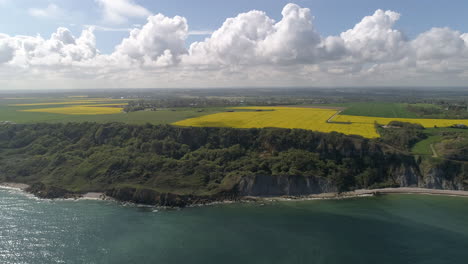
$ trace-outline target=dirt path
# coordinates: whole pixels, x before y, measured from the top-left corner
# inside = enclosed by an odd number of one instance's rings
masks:
[[[433,155],[434,158],[438,158],[439,156],[435,149],[433,144],[430,144],[430,147],[432,151]]]
[[[327,123],[332,123],[332,120],[338,115],[342,113],[342,110],[338,111],[332,116],[327,120]]]

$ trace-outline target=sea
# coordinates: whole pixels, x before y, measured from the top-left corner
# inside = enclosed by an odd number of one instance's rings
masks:
[[[303,263],[318,264],[407,263],[442,264],[468,263],[468,198],[424,195],[391,195],[335,200],[291,201],[278,202],[226,204],[180,209],[165,209],[122,204],[110,201],[95,201],[41,200],[16,190],[0,189],[0,264],[37,263],[213,263]]]

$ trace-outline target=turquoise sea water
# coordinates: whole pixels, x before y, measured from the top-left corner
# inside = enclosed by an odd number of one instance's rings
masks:
[[[157,211],[151,208],[125,207],[113,202],[93,201],[47,201],[34,199],[16,191],[0,190],[0,263],[235,263],[446,263],[468,263],[468,198],[413,195],[396,195],[342,200],[286,202],[262,205],[258,204],[236,204],[174,210]]]

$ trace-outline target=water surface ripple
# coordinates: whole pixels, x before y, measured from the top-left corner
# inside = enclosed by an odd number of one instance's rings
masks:
[[[393,263],[466,263],[468,256],[468,198],[416,195],[394,195],[344,200],[285,202],[265,205],[255,204],[238,204],[164,211],[151,208],[124,207],[112,202],[90,201],[53,201],[39,200],[12,190],[0,190],[0,263],[206,263]]]

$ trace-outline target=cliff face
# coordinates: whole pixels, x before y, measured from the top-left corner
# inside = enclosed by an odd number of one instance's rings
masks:
[[[211,195],[202,196],[192,195],[182,195],[170,193],[163,193],[150,189],[141,189],[129,187],[113,188],[106,191],[106,195],[123,202],[131,202],[141,204],[154,205],[172,207],[183,207],[191,205],[212,203],[218,201],[231,200],[237,200],[247,196],[265,197],[276,196],[298,196],[325,193],[334,193],[338,192],[338,187],[329,179],[322,177],[288,176],[274,175],[257,175],[242,177],[239,181],[232,189],[224,192]],[[432,189],[457,190],[464,190],[463,175],[464,171],[463,164],[445,161],[441,163],[429,165],[425,162],[419,166],[413,166],[416,164],[403,164],[389,169],[388,173],[393,180],[395,185],[402,187],[416,187]],[[53,187],[38,183],[31,186],[28,191],[41,198],[51,198],[74,197],[74,195],[61,188]]]
[[[314,194],[338,192],[338,188],[333,182],[328,179],[321,177],[285,176],[262,175],[242,178],[237,187],[237,192],[239,196],[281,196],[285,195],[292,196],[309,195]],[[460,164],[447,161],[443,163],[429,168],[420,167],[415,164],[403,164],[390,169],[388,173],[393,180],[395,185],[401,187],[415,187],[432,189],[455,190],[464,190],[463,175],[464,171],[460,168]]]
[[[288,195],[293,196],[337,192],[338,190],[336,186],[327,179],[320,177],[287,176],[279,176],[263,175],[261,176],[245,177],[239,183],[237,192],[241,196],[275,196]]]
[[[88,192],[105,192],[109,196],[124,201],[165,206],[180,206],[224,200],[234,200],[244,196],[296,196],[343,191],[376,187],[417,187],[462,190],[468,183],[468,163],[447,161],[440,159],[424,159],[420,162],[413,156],[378,140],[372,140],[335,133],[318,133],[302,130],[278,129],[181,128],[170,126],[135,126],[120,124],[77,123],[73,124],[39,124],[6,126],[0,127],[0,181],[13,181],[33,185],[29,191],[42,198],[56,198]]]
[[[115,188],[108,190],[105,194],[110,197],[123,202],[129,202],[141,204],[174,207],[183,207],[196,204],[205,204],[225,200],[234,200],[238,199],[238,195],[231,193],[221,193],[214,195],[201,196],[189,195],[181,195],[170,193],[161,193],[157,191],[149,189],[138,189],[130,187],[124,187],[120,188]]]
[[[464,190],[463,182],[456,179],[446,179],[447,175],[444,171],[439,168],[432,168],[422,177],[420,183],[419,181],[418,187],[425,188],[433,189],[454,190]]]
[[[420,174],[418,166],[406,164],[401,164],[401,165],[391,169],[389,173],[395,184],[401,187],[412,187],[417,186],[420,180]]]
[[[434,189],[457,190],[465,190],[464,178],[467,176],[468,172],[466,163],[459,162],[446,160],[436,164],[428,164],[427,162],[423,162],[420,167],[422,173],[419,180],[418,187]]]

